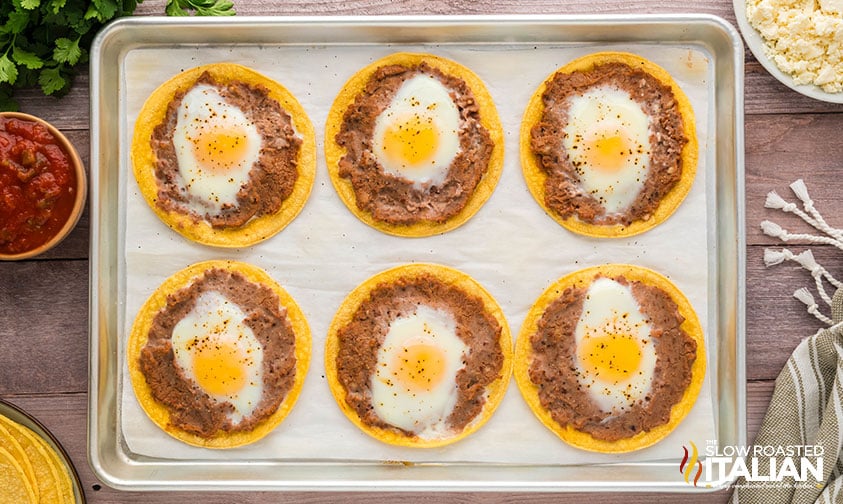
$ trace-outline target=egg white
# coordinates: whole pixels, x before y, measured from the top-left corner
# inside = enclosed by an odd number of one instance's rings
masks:
[[[388,106],[376,119],[373,137],[373,153],[385,173],[411,181],[416,188],[442,184],[454,159],[460,151],[459,136],[460,120],[459,111],[448,90],[436,77],[426,74],[418,74],[405,81],[400,87]],[[394,133],[399,130],[405,131],[398,139]],[[418,159],[414,158],[418,152],[422,152]]]
[[[612,279],[602,277],[597,279],[589,286],[583,305],[582,313],[575,328],[575,343],[578,351],[575,361],[577,375],[580,383],[600,409],[613,415],[620,414],[645,397],[651,390],[656,361],[656,352],[648,319],[640,311],[639,305],[632,293],[631,288]],[[627,354],[612,362],[613,356],[617,358],[620,352],[639,351],[639,358],[631,358],[638,364],[636,368],[619,370],[630,360]],[[592,358],[587,356],[588,349],[603,345]],[[623,340],[613,340],[613,338],[627,338]],[[619,347],[617,341],[623,341]]]
[[[577,173],[582,189],[599,200],[606,212],[610,214],[622,212],[631,206],[643,187],[647,174],[651,152],[650,139],[650,118],[639,103],[632,99],[628,92],[611,87],[602,86],[590,89],[581,95],[571,97],[569,101],[568,120],[563,129],[563,146]]]
[[[208,213],[217,214],[224,208],[237,205],[237,194],[243,185],[248,182],[251,170],[258,161],[262,144],[262,138],[256,127],[239,108],[227,102],[213,86],[202,84],[195,86],[184,95],[177,111],[177,120],[173,134],[173,140],[179,172],[190,209],[201,215]],[[204,160],[196,157],[197,144],[214,141],[213,139],[226,134],[236,135],[237,148],[225,142],[218,146],[204,147],[205,151],[212,151]],[[213,152],[225,150],[237,151],[233,158],[231,152]]]
[[[231,403],[235,409],[227,415],[235,426],[251,414],[260,402],[263,392],[263,348],[251,329],[244,321],[247,315],[239,306],[217,291],[206,291],[199,295],[193,308],[174,327],[171,338],[176,364],[183,372],[186,377],[197,385],[215,401],[221,403]],[[226,394],[215,393],[202,387],[203,378],[197,375],[195,363],[202,352],[220,346],[236,350],[236,355],[226,355],[229,364],[236,364],[245,375],[244,384],[238,389]]]
[[[453,410],[458,397],[456,378],[457,372],[465,366],[465,357],[470,350],[456,334],[456,322],[450,313],[419,304],[415,313],[395,319],[390,325],[386,338],[378,350],[376,371],[371,381],[373,407],[377,415],[387,423],[413,433],[425,440],[448,435],[447,419]],[[407,367],[403,371],[398,367],[414,365],[404,358],[407,348],[414,345],[425,345],[435,348],[444,361],[433,373],[423,373],[415,378],[422,381],[425,377],[433,379],[434,383],[423,386],[416,380],[406,381]]]

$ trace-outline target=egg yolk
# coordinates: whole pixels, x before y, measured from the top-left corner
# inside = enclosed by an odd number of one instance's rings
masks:
[[[431,117],[426,117],[419,114],[413,114],[393,122],[387,127],[384,136],[383,149],[385,153],[393,162],[401,164],[405,168],[417,167],[428,161],[434,156],[439,144],[439,133]]]
[[[430,391],[443,379],[446,361],[444,352],[439,348],[429,344],[419,343],[406,346],[394,357],[392,365],[393,373],[397,380],[409,390],[420,391]]]
[[[202,167],[214,173],[224,173],[238,166],[246,156],[247,150],[247,132],[238,128],[212,128],[214,129],[192,139],[194,157]]]
[[[199,386],[210,394],[221,395],[231,395],[241,390],[246,385],[246,373],[244,367],[245,358],[241,350],[235,344],[224,342],[215,342],[197,348],[193,360],[194,373]]]
[[[608,173],[613,173],[618,171],[625,166],[627,160],[632,151],[630,147],[630,140],[625,136],[616,131],[606,131],[585,142],[585,158],[588,166],[596,170]]]
[[[642,353],[638,342],[633,336],[624,334],[610,334],[603,336],[587,336],[579,344],[578,356],[581,362],[585,364],[585,368],[593,373],[596,378],[605,382],[621,382],[627,380],[638,368],[642,360]]]

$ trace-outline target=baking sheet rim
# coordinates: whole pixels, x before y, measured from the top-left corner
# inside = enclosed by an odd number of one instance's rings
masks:
[[[733,27],[714,15],[679,15],[666,16],[654,15],[628,16],[611,15],[577,16],[568,15],[550,16],[517,15],[513,16],[486,15],[478,16],[407,16],[323,17],[319,16],[235,18],[235,23],[246,26],[259,25],[306,25],[317,23],[364,26],[407,25],[424,29],[433,25],[467,23],[484,26],[490,23],[509,23],[540,24],[557,27],[570,24],[629,25],[648,23],[714,23],[733,40],[741,41]],[[100,214],[92,211],[91,270],[91,325],[89,412],[89,459],[97,474],[107,483],[118,488],[137,489],[171,488],[173,484],[183,485],[187,481],[122,481],[107,469],[97,449],[104,440],[98,436],[103,404],[98,400],[103,393],[107,403],[115,403],[116,397],[109,398],[102,377],[108,377],[108,366],[115,367],[105,359],[105,370],[101,369],[100,337],[108,334],[99,328],[101,302],[98,290],[102,258],[99,253]],[[98,187],[102,166],[98,163],[103,145],[99,142],[101,90],[97,85],[101,71],[100,67],[104,41],[115,27],[138,26],[145,28],[158,23],[199,27],[220,25],[221,20],[175,20],[168,18],[134,18],[115,23],[99,35],[92,49],[91,90],[91,114],[92,120],[91,153],[92,187],[97,193],[90,203],[92,209],[101,209]],[[735,369],[730,369],[739,380],[743,377],[744,260],[743,201],[743,152],[735,152],[737,241],[737,294],[735,343],[739,354]],[[362,482],[338,481],[328,489],[402,489],[419,490],[427,487],[440,489],[505,490],[520,488],[518,484],[506,481],[491,485],[485,481],[469,482],[424,480],[395,482],[371,481],[372,487]],[[215,489],[252,487],[258,489],[276,488],[326,489],[325,481],[300,482],[278,480],[257,482],[244,480],[218,481],[212,484],[198,485],[197,488],[211,488]],[[743,117],[738,105],[742,104],[742,61],[733,54],[735,77],[735,138],[728,144],[736,149],[742,145]],[[546,484],[527,483],[523,489],[565,490],[626,489],[622,484],[611,487],[593,488],[605,481],[590,482],[578,481],[567,487],[564,482],[553,481]],[[735,415],[739,424],[738,441],[745,437],[745,401],[742,384],[738,382],[737,401]],[[636,481],[628,489],[681,491],[684,487],[672,485],[647,487]],[[123,454],[123,462],[130,466],[136,462]],[[117,405],[111,404],[109,411]]]

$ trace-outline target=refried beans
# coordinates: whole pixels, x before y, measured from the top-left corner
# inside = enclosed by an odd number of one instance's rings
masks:
[[[155,127],[151,140],[152,149],[156,159],[155,174],[158,185],[157,205],[167,211],[175,211],[189,215],[198,221],[205,219],[213,228],[241,227],[253,218],[277,213],[286,199],[291,195],[299,175],[297,164],[302,141],[296,134],[291,117],[278,102],[269,97],[269,92],[264,86],[235,82],[224,85],[217,82],[205,71],[195,85],[205,84],[215,87],[226,102],[240,109],[249,121],[255,125],[262,139],[260,154],[257,161],[250,169],[248,182],[242,186],[237,194],[237,205],[224,205],[219,213],[200,215],[188,207],[188,202],[195,200],[186,189],[186,184],[179,172],[173,137],[178,117],[178,109],[187,90],[177,94],[168,106],[164,122]]]
[[[346,149],[346,154],[339,162],[339,176],[350,180],[355,195],[357,207],[362,211],[368,212],[378,221],[395,225],[406,225],[422,222],[443,223],[460,212],[465,207],[488,168],[494,146],[488,130],[481,124],[479,107],[471,90],[463,80],[443,73],[424,63],[414,67],[391,65],[378,68],[355,101],[345,113],[340,131],[335,138],[336,143]],[[459,151],[451,164],[445,180],[442,184],[415,188],[412,182],[404,178],[385,173],[372,152],[373,137],[376,119],[388,106],[398,90],[405,81],[420,73],[433,75],[448,89],[460,114]]]
[[[431,275],[425,274],[414,278],[403,278],[393,282],[378,285],[356,311],[351,322],[338,331],[339,349],[336,360],[338,378],[346,392],[345,400],[365,424],[410,436],[414,434],[386,423],[375,413],[372,403],[371,380],[375,373],[378,350],[385,338],[391,322],[400,317],[414,313],[420,304],[451,313],[456,321],[456,333],[469,349],[465,365],[456,375],[458,398],[453,410],[446,421],[454,432],[460,432],[481,412],[486,400],[486,388],[501,375],[504,357],[500,344],[501,327],[495,318],[486,311],[482,300],[440,280]]]
[[[278,296],[268,287],[251,282],[239,273],[221,269],[211,269],[191,285],[169,295],[166,306],[154,317],[147,344],[143,348],[139,357],[141,370],[150,386],[152,397],[170,410],[170,424],[184,431],[208,438],[221,432],[247,432],[276,411],[293,385],[296,367],[295,348],[295,335],[284,308],[280,306]],[[242,419],[237,425],[233,425],[227,415],[234,410],[232,404],[217,402],[192,381],[176,363],[171,340],[173,329],[193,308],[199,295],[212,290],[223,295],[247,314],[244,324],[251,328],[263,349],[263,393],[259,403],[251,415]]]
[[[537,386],[541,405],[560,426],[569,425],[577,430],[591,434],[596,439],[614,441],[631,437],[669,422],[672,407],[680,401],[691,380],[691,368],[696,358],[697,344],[680,326],[684,320],[676,304],[667,293],[657,287],[619,277],[613,280],[624,285],[630,285],[633,295],[652,328],[651,335],[656,350],[656,363],[650,391],[646,396],[621,413],[615,414],[601,410],[588,394],[588,389],[581,384],[576,369],[576,358],[575,328],[582,312],[588,288],[569,287],[550,304],[538,322],[537,332],[531,337],[532,359],[529,369],[530,380]]]
[[[663,198],[681,178],[682,170],[681,152],[688,140],[686,136],[678,103],[670,87],[648,73],[623,63],[605,63],[587,71],[577,71],[570,73],[557,72],[546,84],[542,98],[545,112],[531,130],[531,147],[547,177],[545,181],[545,205],[563,218],[574,216],[584,222],[601,225],[630,224],[634,221],[647,220],[651,217]],[[590,89],[603,86],[627,91],[650,118],[650,160],[646,180],[636,199],[624,212],[607,213],[598,199],[582,189],[577,172],[563,146],[564,127],[567,123],[571,97],[581,95]]]

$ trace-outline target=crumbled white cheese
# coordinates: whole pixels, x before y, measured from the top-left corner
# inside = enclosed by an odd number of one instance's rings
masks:
[[[762,35],[766,42],[765,53],[784,72],[792,75],[796,84],[815,84],[827,92],[834,93],[843,91],[843,0],[747,0],[746,12],[749,23]]]

